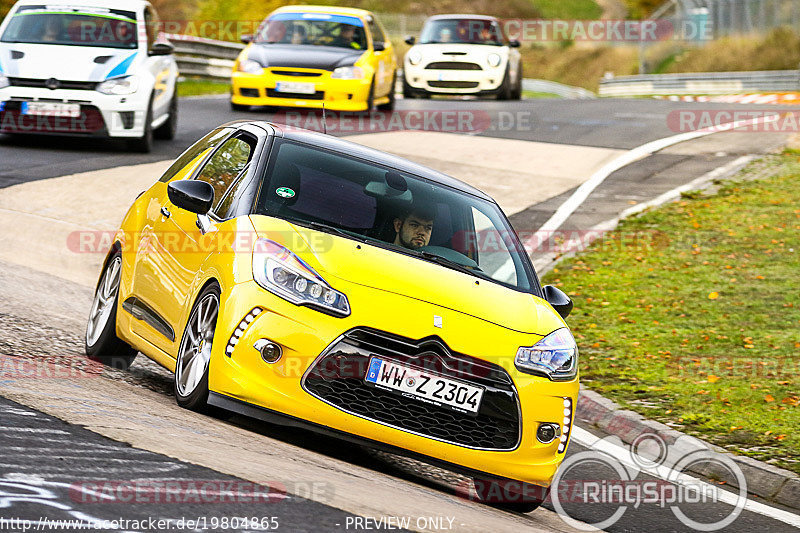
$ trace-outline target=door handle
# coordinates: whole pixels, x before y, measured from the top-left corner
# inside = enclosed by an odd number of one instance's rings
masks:
[[[171,215],[170,211],[164,206],[165,207],[161,207],[160,211],[162,215],[163,216],[168,219]]]

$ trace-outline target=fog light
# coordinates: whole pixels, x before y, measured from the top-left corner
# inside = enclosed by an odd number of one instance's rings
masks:
[[[281,358],[282,350],[278,344],[266,339],[260,339],[254,343],[254,347],[260,354],[265,363],[271,364],[275,363]]]
[[[540,442],[544,444],[548,444],[552,442],[557,438],[558,438],[561,432],[559,424],[544,423],[539,425],[537,432],[537,438]]]

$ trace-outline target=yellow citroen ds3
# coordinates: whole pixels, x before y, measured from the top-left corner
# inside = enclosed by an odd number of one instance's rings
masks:
[[[262,122],[235,122],[219,127],[188,149],[130,208],[104,261],[86,331],[85,350],[89,358],[126,369],[139,352],[174,372],[174,391],[178,404],[191,410],[223,409],[268,421],[296,425],[435,463],[474,477],[480,498],[520,510],[531,510],[541,503],[568,446],[578,394],[578,348],[564,319],[572,309],[571,299],[553,286],[541,286],[527,254],[498,205],[483,192],[429,168],[331,136]]]
[[[339,111],[366,111],[376,106],[389,111],[394,106],[397,63],[393,48],[382,27],[372,13],[359,9],[311,6],[286,6],[276,10],[265,19],[255,36],[245,36],[242,40],[248,44],[237,59],[233,68],[231,106],[234,111],[246,110],[251,106],[285,106],[328,109]]]

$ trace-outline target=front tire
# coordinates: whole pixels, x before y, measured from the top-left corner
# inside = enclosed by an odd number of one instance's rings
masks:
[[[174,377],[174,392],[176,400],[179,406],[193,411],[204,412],[208,411],[208,379],[211,354],[219,309],[221,289],[215,282],[203,290],[198,297],[191,311],[179,348]]]
[[[511,96],[511,100],[520,100],[522,96],[523,88],[522,84],[523,82],[523,75],[522,64],[520,63],[518,70],[517,78],[515,86]]]
[[[512,99],[512,92],[510,76],[510,71],[507,66],[503,80],[498,90],[497,96],[497,100],[503,101]]]
[[[147,153],[151,152],[153,145],[154,134],[152,126],[153,116],[153,97],[151,96],[145,119],[144,132],[142,136],[128,141],[128,146],[130,150],[142,153]]]
[[[104,269],[96,290],[87,326],[85,338],[85,352],[88,358],[113,368],[123,370],[128,369],[137,355],[137,351],[116,336],[116,323],[122,262],[121,254],[117,251],[108,261]]]
[[[169,113],[169,117],[167,121],[156,129],[154,133],[155,138],[165,140],[173,140],[177,132],[178,114],[178,97],[176,92],[170,102],[168,113]]]
[[[519,513],[529,513],[540,507],[547,498],[550,492],[550,487],[543,487],[527,483],[505,480],[473,478],[473,485],[479,501],[492,506]]]
[[[389,102],[378,106],[379,110],[384,111],[393,111],[395,108],[396,97],[395,93],[396,89],[396,72],[393,77],[389,94],[387,95],[389,98]]]

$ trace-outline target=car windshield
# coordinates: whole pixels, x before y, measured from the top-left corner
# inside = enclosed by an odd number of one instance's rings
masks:
[[[131,49],[137,48],[136,14],[131,11],[111,9],[52,5],[21,6],[12,17],[0,40],[2,42],[86,46]]]
[[[476,44],[481,44],[499,46],[503,46],[503,37],[499,26],[496,21],[490,20],[466,19],[436,19],[426,22],[420,37],[420,44],[445,43]]]
[[[280,13],[269,18],[259,29],[255,42],[262,44],[276,44],[329,46],[357,50],[363,50],[367,48],[367,41],[363,23],[358,17],[334,15],[319,13]]]
[[[255,213],[282,218],[315,229],[339,234],[396,252],[411,256],[522,291],[533,292],[536,282],[527,254],[503,214],[495,203],[462,191],[393,168],[293,141],[280,140],[274,148]]]

